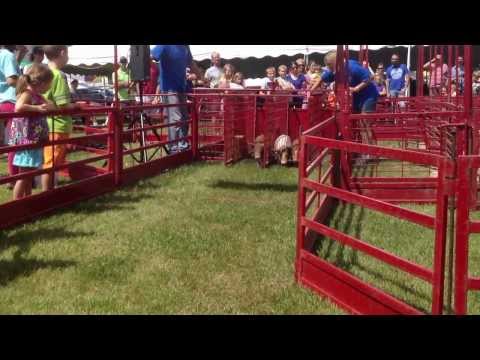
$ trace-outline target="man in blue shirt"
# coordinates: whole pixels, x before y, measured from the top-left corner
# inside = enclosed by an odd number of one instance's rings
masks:
[[[191,68],[194,73],[199,74],[198,68],[194,62],[188,45],[156,45],[151,52],[152,58],[159,63],[159,68],[160,74],[158,83],[158,87],[161,93],[169,93],[161,98],[164,104],[186,104],[186,94],[187,86],[186,71],[187,67]],[[167,123],[185,122],[183,125],[168,128],[169,142],[180,138],[184,138],[188,136],[188,109],[185,105],[164,108],[167,119]],[[169,152],[174,153],[188,148],[188,142],[182,139],[179,143],[169,143]]]
[[[358,61],[352,60],[347,61],[346,68],[348,76],[349,90],[352,96],[352,107],[354,113],[370,113],[376,111],[377,100],[379,95],[376,87],[372,81],[372,78],[368,68],[364,68]],[[336,51],[330,51],[325,56],[324,61],[327,69],[322,75],[321,82],[331,83],[335,81],[336,57]],[[363,129],[361,132],[362,142],[367,144],[371,144],[373,140],[373,135],[368,121],[362,120],[360,122]],[[371,159],[370,155],[362,156],[359,160],[363,163]]]
[[[387,92],[387,96],[393,97],[406,96],[406,89],[409,87],[410,79],[408,67],[404,64],[400,64],[400,59],[398,54],[393,54],[391,58],[391,65],[388,67],[386,72],[387,76],[386,84]]]
[[[369,70],[362,67],[358,61],[352,60],[348,60],[348,65],[349,85],[352,96],[354,113],[361,113],[375,112],[376,110],[377,99],[379,95],[375,86],[371,81],[371,76]],[[321,81],[328,83],[335,81],[336,51],[331,51],[326,54],[324,59],[327,69],[322,75]]]

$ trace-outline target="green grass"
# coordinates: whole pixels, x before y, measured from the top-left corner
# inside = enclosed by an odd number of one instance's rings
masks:
[[[136,185],[77,205],[35,222],[0,233],[0,313],[151,314],[338,314],[343,312],[327,301],[295,284],[293,277],[294,264],[297,184],[297,170],[274,166],[265,170],[257,169],[253,161],[244,161],[232,167],[225,167],[221,164],[198,163],[140,182]],[[357,206],[339,203],[329,220],[329,226],[430,268],[432,267],[434,234],[431,230]],[[321,257],[426,312],[430,311],[431,285],[324,237],[317,242],[317,252]],[[425,167],[404,167],[391,162],[382,162],[378,168],[356,169],[356,176],[397,176],[402,170],[404,176],[429,176],[431,170]],[[471,275],[480,276],[480,247],[475,246],[480,235],[471,235]],[[480,292],[469,292],[470,313],[480,312]],[[435,209],[433,205],[401,205],[433,216]],[[0,201],[9,200],[11,194],[0,186]],[[70,154],[72,160],[82,158],[82,153]],[[474,212],[471,218],[480,219],[480,212]],[[318,178],[316,171],[311,177]],[[322,167],[326,169],[327,158]]]
[[[298,314],[339,314],[344,313],[329,302],[298,286],[294,280],[294,262],[297,183],[297,170],[274,167],[267,170],[257,169],[253,161],[245,161],[227,169],[221,164],[194,164],[141,182],[134,186],[77,205],[31,223],[0,233],[0,291],[2,299],[0,314],[54,313],[59,314]]]

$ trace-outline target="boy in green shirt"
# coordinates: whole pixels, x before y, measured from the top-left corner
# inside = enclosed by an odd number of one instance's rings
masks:
[[[68,47],[65,45],[45,45],[43,48],[46,56],[49,61],[48,65],[53,74],[53,79],[50,89],[44,94],[44,98],[48,101],[53,103],[58,109],[76,109],[80,107],[75,104],[72,104],[69,86],[65,75],[61,70],[68,62]],[[49,141],[68,139],[73,130],[73,123],[71,115],[57,115],[53,116],[48,116],[47,120],[49,128]],[[44,149],[44,169],[50,168],[55,165],[59,165],[65,163],[67,151],[67,144],[60,144],[53,146],[46,146]],[[52,190],[53,181],[51,173],[42,174],[42,191]]]

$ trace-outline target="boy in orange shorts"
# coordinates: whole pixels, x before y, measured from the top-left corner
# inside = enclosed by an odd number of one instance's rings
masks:
[[[68,47],[65,45],[45,45],[43,48],[46,56],[49,61],[48,65],[53,74],[53,79],[50,89],[44,94],[44,98],[48,101],[52,102],[58,109],[75,109],[79,107],[71,102],[71,95],[67,79],[65,75],[61,70],[68,62]],[[48,116],[47,120],[49,128],[49,140],[61,140],[68,139],[73,130],[73,122],[70,115],[57,115],[53,116]],[[65,163],[67,150],[67,144],[60,144],[55,146],[49,145],[44,147],[44,169],[48,169],[55,165],[59,165]],[[42,191],[51,190],[54,182],[51,173],[42,174]]]

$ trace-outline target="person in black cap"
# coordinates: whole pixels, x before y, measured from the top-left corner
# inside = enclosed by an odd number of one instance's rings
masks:
[[[127,67],[128,61],[126,57],[122,56],[119,61],[121,66],[117,69],[118,77],[118,93],[120,101],[126,101],[130,100],[129,91],[132,85],[130,79],[130,75]]]

